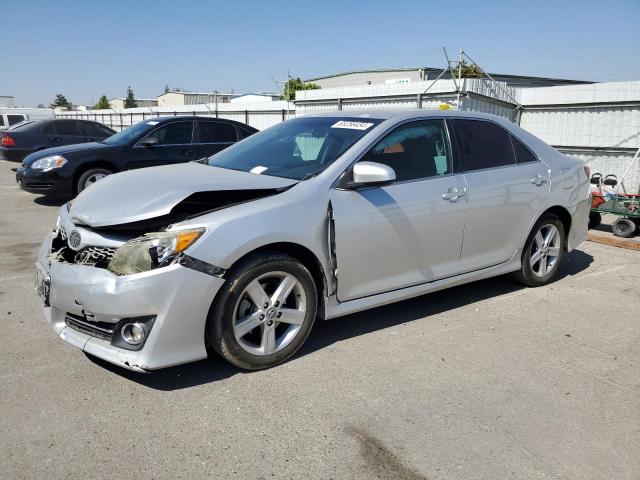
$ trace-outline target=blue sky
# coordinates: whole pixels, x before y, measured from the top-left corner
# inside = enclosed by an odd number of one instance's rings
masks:
[[[40,102],[48,105],[59,92],[75,103],[88,105],[104,93],[107,97],[124,96],[128,85],[132,85],[137,97],[154,97],[162,92],[165,84],[189,90],[206,91],[232,89],[239,92],[276,89],[271,78],[286,79],[287,72],[305,78],[354,69],[414,66],[444,66],[441,46],[446,45],[452,54],[461,46],[488,71],[593,80],[640,80],[640,0],[578,1],[352,1],[190,1],[137,0],[121,1],[51,1],[3,0],[0,14],[0,95],[13,95],[19,105],[34,106]]]

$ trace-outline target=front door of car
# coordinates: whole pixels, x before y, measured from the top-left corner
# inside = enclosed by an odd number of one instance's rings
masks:
[[[446,127],[443,120],[425,120],[404,124],[385,136],[360,160],[385,164],[393,168],[396,173],[396,181],[389,185],[365,188],[341,188],[343,180],[330,192],[337,268],[338,300],[344,301],[424,283],[458,274],[460,267],[459,263],[465,219],[466,199],[466,186],[462,175],[455,173]]]
[[[194,125],[193,120],[181,120],[162,125],[149,133],[135,144],[130,151],[125,168],[131,169],[188,162],[197,158],[195,154],[195,147],[193,143]]]
[[[523,144],[498,124],[489,121],[466,119],[455,119],[451,121],[461,155],[462,167],[468,188],[468,210],[461,261],[462,273],[497,265],[508,261],[522,247],[531,224],[539,215],[549,194],[549,178],[548,165],[541,161]]]

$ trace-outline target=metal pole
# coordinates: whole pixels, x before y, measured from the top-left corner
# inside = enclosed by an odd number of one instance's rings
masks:
[[[458,81],[461,88],[462,76],[462,69],[463,51],[461,47],[459,50],[459,55],[458,76]],[[460,88],[456,87],[457,91],[457,98],[456,102],[457,106],[457,109],[460,110]]]

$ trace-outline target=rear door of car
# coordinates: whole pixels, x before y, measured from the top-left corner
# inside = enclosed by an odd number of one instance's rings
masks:
[[[462,166],[468,189],[468,206],[461,260],[461,274],[507,262],[523,245],[523,241],[533,220],[537,218],[549,194],[549,179],[548,166],[537,158],[530,149],[499,124],[490,121],[475,119],[451,119],[453,130],[461,156]]]
[[[198,120],[198,129],[197,142],[195,146],[195,154],[196,158],[201,158],[210,156],[224,149],[238,141],[238,134],[236,128],[233,124],[217,120],[210,120]]]
[[[56,146],[76,144],[86,142],[84,135],[81,132],[78,123],[75,119],[57,119],[51,121],[43,127],[43,132],[47,140],[46,140],[49,146]]]
[[[194,120],[177,120],[160,125],[142,138],[128,151],[125,167],[129,169],[188,162],[197,158],[193,142],[194,136]],[[154,144],[146,144],[149,139],[154,140]]]

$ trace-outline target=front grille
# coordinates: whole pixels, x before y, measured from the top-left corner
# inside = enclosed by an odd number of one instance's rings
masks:
[[[115,328],[115,324],[105,322],[93,321],[88,321],[85,317],[69,313],[67,313],[65,317],[65,324],[71,328],[91,336],[100,338],[106,340],[111,340]]]

